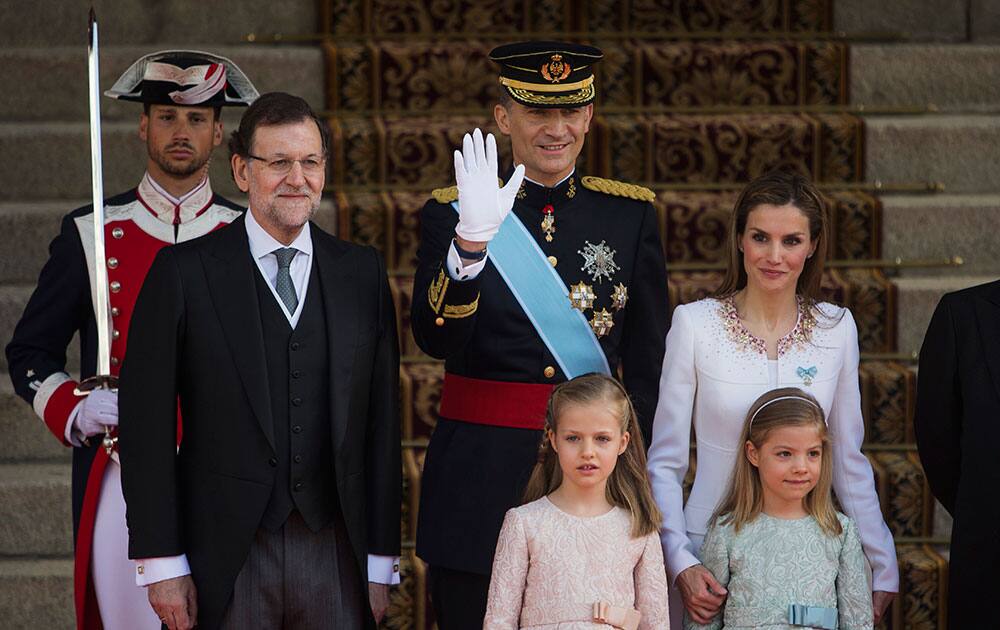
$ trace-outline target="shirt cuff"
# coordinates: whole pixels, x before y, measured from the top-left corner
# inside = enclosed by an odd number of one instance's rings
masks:
[[[190,568],[185,553],[177,556],[150,558],[135,560],[136,568],[136,586],[144,587],[154,583],[191,574]]]
[[[452,280],[459,281],[471,280],[476,278],[485,266],[487,258],[468,264],[460,257],[453,240],[449,247],[446,263],[449,275]]]
[[[64,437],[67,442],[75,447],[80,447],[84,445],[85,436],[77,428],[75,423],[81,411],[83,400],[81,400],[74,408],[69,415],[67,421],[64,431]]]
[[[374,555],[368,554],[368,578],[369,582],[391,585],[398,585],[400,582],[400,557]]]

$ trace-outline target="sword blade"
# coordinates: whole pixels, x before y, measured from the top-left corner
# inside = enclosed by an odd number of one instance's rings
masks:
[[[95,313],[97,325],[98,345],[96,375],[101,376],[110,375],[110,332],[108,286],[104,233],[103,178],[99,81],[98,26],[95,11],[91,8],[89,16],[88,61],[90,130],[92,168],[92,185],[94,232]]]

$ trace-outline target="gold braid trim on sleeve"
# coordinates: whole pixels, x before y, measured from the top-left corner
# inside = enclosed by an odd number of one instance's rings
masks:
[[[431,308],[435,314],[439,314],[441,310],[442,305],[449,282],[449,277],[443,268],[439,270],[438,277],[430,285],[428,291],[428,300]]]
[[[431,193],[431,195],[437,203],[447,204],[458,200],[459,193],[457,186],[450,186],[452,187],[434,189]]]
[[[584,176],[581,180],[582,185],[587,189],[610,195],[628,198],[636,200],[650,202],[654,201],[656,196],[653,191],[645,187],[618,181],[591,176]]]
[[[464,305],[446,305],[444,308],[443,317],[457,319],[464,318],[470,316],[476,312],[478,308],[479,297],[477,296],[476,300],[470,304]]]

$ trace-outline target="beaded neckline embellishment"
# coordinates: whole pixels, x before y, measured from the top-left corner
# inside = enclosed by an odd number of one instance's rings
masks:
[[[742,351],[750,350],[762,354],[767,355],[766,344],[764,340],[752,334],[744,325],[735,306],[733,296],[719,300],[719,313],[728,338]],[[798,317],[795,327],[788,333],[779,339],[777,343],[777,353],[779,357],[795,347],[803,345],[809,341],[816,322],[812,309],[806,309],[802,298],[797,296],[798,312]]]

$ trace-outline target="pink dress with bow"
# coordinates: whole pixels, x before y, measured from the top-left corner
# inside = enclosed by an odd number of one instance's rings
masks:
[[[631,537],[631,516],[619,506],[597,517],[577,517],[562,511],[545,497],[531,503],[508,511],[499,538],[493,565],[484,630],[535,628],[567,630],[594,630],[598,628],[647,629],[669,629],[666,576],[658,532],[638,538]]]

